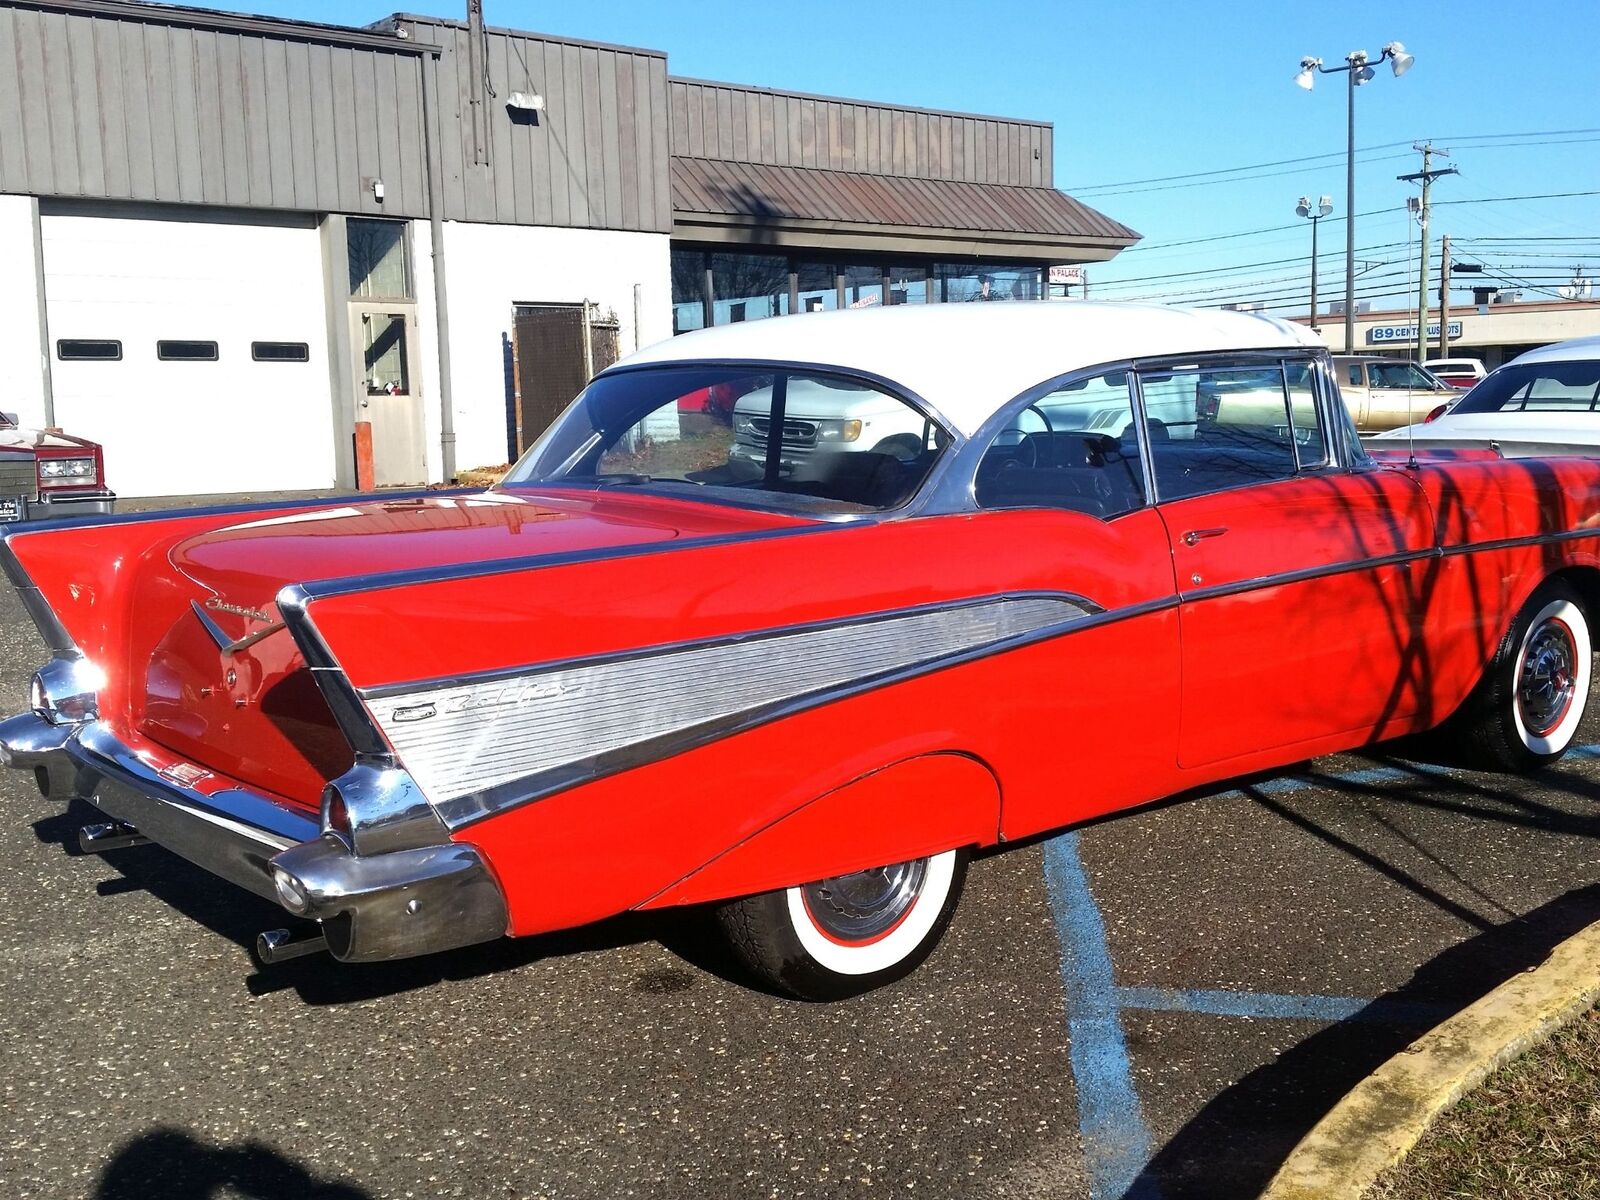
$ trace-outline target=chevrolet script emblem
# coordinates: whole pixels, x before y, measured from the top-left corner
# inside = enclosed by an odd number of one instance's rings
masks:
[[[213,611],[222,612],[231,614],[266,623],[273,623],[273,618],[268,614],[260,610],[243,606],[230,604],[214,596],[205,600],[205,607]]]

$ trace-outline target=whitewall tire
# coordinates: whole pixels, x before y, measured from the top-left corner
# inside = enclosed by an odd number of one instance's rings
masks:
[[[952,916],[964,882],[967,856],[961,849],[733,901],[719,909],[719,919],[734,951],[749,969],[771,987],[805,1000],[834,1000],[868,991],[903,977],[923,961],[940,940]]]

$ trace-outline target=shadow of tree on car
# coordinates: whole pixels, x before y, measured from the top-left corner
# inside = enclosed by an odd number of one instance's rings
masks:
[[[225,1200],[372,1200],[371,1192],[346,1182],[318,1179],[310,1170],[267,1145],[253,1141],[234,1146],[211,1146],[181,1129],[157,1128],[136,1137],[121,1148],[102,1174],[93,1198],[99,1200]]]

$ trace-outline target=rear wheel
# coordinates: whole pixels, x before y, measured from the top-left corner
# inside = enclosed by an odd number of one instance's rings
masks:
[[[719,909],[719,920],[736,954],[760,980],[790,995],[809,1000],[835,1000],[866,992],[903,977],[927,958],[946,930],[964,884],[967,856],[963,849],[853,873],[734,901]]]
[[[1557,761],[1572,745],[1586,708],[1592,673],[1592,642],[1587,617],[1575,592],[1561,580],[1551,580],[1539,588],[1524,606],[1501,643],[1478,688],[1461,714],[1459,735],[1464,747],[1479,766],[1520,773]]]

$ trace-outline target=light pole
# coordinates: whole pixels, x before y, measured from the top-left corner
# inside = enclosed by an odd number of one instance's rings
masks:
[[[1300,197],[1295,208],[1296,215],[1311,220],[1312,230],[1312,244],[1310,274],[1310,326],[1313,332],[1319,331],[1318,314],[1318,239],[1317,230],[1318,222],[1332,212],[1333,207],[1330,195],[1322,195],[1314,208],[1308,195]]]
[[[1346,294],[1345,299],[1345,349],[1347,353],[1355,351],[1354,335],[1355,189],[1355,88],[1375,78],[1373,66],[1388,60],[1396,78],[1404,73],[1414,64],[1414,58],[1399,41],[1384,45],[1375,64],[1369,62],[1366,50],[1356,50],[1347,55],[1344,67],[1325,67],[1321,58],[1303,57],[1300,71],[1295,77],[1295,84],[1308,91],[1313,89],[1316,74],[1345,73],[1348,81]]]

